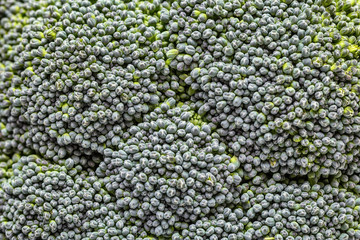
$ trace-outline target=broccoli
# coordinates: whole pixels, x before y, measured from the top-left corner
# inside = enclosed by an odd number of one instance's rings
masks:
[[[167,240],[271,240],[360,239],[360,106],[360,46],[360,2],[353,0],[133,0],[0,0],[0,239],[28,240]]]

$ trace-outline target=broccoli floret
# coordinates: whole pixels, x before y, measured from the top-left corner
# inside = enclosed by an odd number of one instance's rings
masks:
[[[97,175],[105,177],[109,183],[105,186],[108,191],[113,192],[118,200],[119,208],[125,214],[133,215],[133,221],[140,220],[144,223],[142,227],[157,237],[163,236],[170,237],[174,234],[174,227],[183,224],[187,226],[191,223],[196,221],[204,215],[208,215],[218,207],[233,203],[239,197],[239,193],[234,193],[234,181],[227,168],[231,157],[225,153],[226,149],[221,143],[219,135],[213,132],[211,125],[204,123],[196,125],[191,120],[195,115],[187,104],[178,107],[173,99],[169,99],[166,103],[162,104],[151,113],[144,116],[144,121],[131,127],[116,151],[105,149],[105,159],[99,166]]]
[[[198,112],[209,121],[217,125],[217,133],[229,143],[231,154],[259,157],[261,161],[250,163],[248,170],[268,173],[279,172],[293,176],[308,175],[314,178],[333,176],[346,169],[349,158],[354,159],[357,155],[358,142],[349,139],[357,139],[357,120],[359,113],[358,81],[359,73],[357,34],[355,30],[359,27],[356,17],[359,6],[356,1],[260,1],[235,2],[231,1],[205,2],[196,5],[184,4],[179,18],[172,19],[179,27],[170,31],[182,35],[177,40],[178,55],[169,65],[185,74],[190,73],[184,82],[196,91],[191,96],[191,100],[203,102]],[[186,59],[188,46],[196,49],[191,61]],[[199,17],[199,11],[206,15],[206,19]],[[185,12],[194,11],[190,18]],[[195,57],[196,53],[202,57]]]

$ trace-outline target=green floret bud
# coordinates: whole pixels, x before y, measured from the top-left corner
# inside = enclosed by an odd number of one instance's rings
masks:
[[[354,110],[349,106],[345,108],[344,111],[344,116],[348,118],[350,118],[354,116]]]
[[[190,75],[193,79],[197,79],[200,75],[201,69],[200,68],[196,68],[192,70],[190,74]]]
[[[291,74],[292,72],[294,67],[293,66],[291,63],[285,63],[282,68],[284,73],[287,74]]]
[[[234,156],[230,159],[230,163],[228,167],[229,171],[232,172],[236,171],[240,166],[240,163],[237,157],[235,156]]]
[[[172,49],[166,52],[167,59],[171,60],[175,59],[175,58],[179,53],[180,52],[176,49]]]

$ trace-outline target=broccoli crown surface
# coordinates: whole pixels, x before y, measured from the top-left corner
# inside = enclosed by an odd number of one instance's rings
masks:
[[[148,240],[152,239],[167,240],[360,240],[360,81],[360,2],[355,0],[138,0],[0,0],[0,239],[13,240]]]

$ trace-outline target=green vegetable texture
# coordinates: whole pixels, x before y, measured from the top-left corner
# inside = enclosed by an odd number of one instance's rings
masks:
[[[0,240],[256,240],[360,240],[360,1],[353,0],[46,0],[0,0]]]

